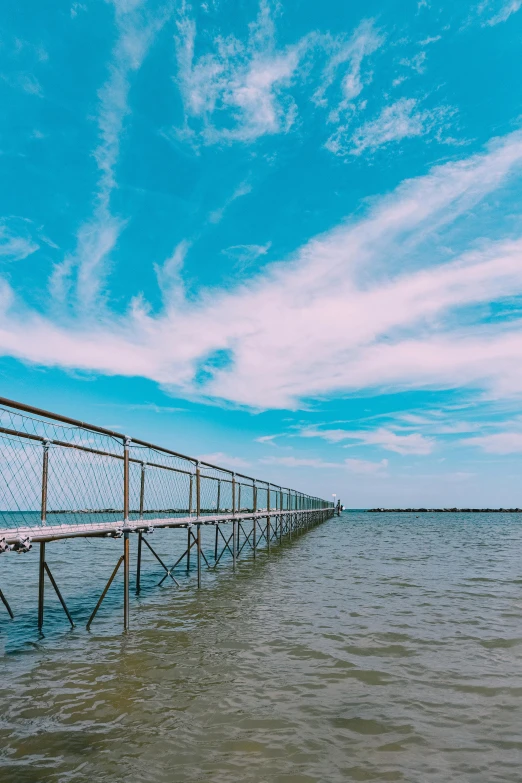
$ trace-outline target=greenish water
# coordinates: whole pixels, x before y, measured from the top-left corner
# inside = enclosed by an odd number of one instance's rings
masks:
[[[114,585],[90,634],[80,627],[71,632],[49,587],[45,638],[39,639],[35,629],[37,552],[0,558],[0,583],[18,617],[12,624],[1,606],[0,629],[4,645],[0,683],[0,783],[139,782],[337,783],[341,781],[408,781],[412,783],[521,781],[522,761],[522,515],[380,514],[346,513],[252,562],[246,557],[234,575],[228,562],[217,574],[205,573],[203,589],[195,590],[195,576],[180,575],[181,586],[154,587],[161,574],[148,554],[143,593],[131,605],[132,630],[124,636],[121,632],[121,589]],[[84,623],[121,551],[121,541],[59,542],[48,546],[48,560],[78,622]],[[178,530],[154,533],[154,546],[172,563],[185,540]]]

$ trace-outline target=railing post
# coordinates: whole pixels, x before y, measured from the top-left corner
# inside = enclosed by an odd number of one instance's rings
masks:
[[[139,594],[141,586],[141,570],[142,548],[143,531],[139,529],[138,534],[137,563],[136,576],[136,594]],[[143,520],[144,508],[145,479],[146,463],[142,461],[141,466],[140,491],[140,501],[139,510],[140,520]]]
[[[42,474],[41,497],[41,524],[46,526],[48,485],[48,470],[49,450],[50,440],[43,440],[43,447]],[[40,632],[42,631],[44,614],[45,575],[45,542],[41,542],[40,545],[38,592],[38,628]]]
[[[257,533],[257,519],[254,515],[253,522],[253,554],[254,560],[256,557]],[[253,513],[256,514],[257,512],[257,485],[255,479],[253,481]]]
[[[45,541],[40,543],[39,571],[38,594],[38,628],[41,633],[43,625],[44,610],[45,566]]]
[[[267,519],[267,549],[268,555],[270,552],[270,540],[271,532],[270,517],[268,514]],[[267,512],[270,512],[270,482],[267,485]]]
[[[238,522],[237,527],[237,554],[239,558],[240,544],[240,540],[241,524],[242,523]],[[238,488],[238,511],[241,515],[241,481],[239,481]]]
[[[198,519],[200,517],[201,507],[201,484],[200,469],[200,465],[199,460],[196,464],[196,515]]]
[[[130,484],[129,459],[129,446],[131,439],[126,437],[124,441],[124,492],[123,496],[124,514],[124,551],[123,556],[124,578],[124,630],[129,630],[129,617],[130,613],[129,598],[130,570],[130,549],[129,532],[128,528],[129,524]]]
[[[234,517],[233,521],[232,542],[233,565],[233,569],[236,570],[236,558],[237,560],[236,543],[237,521]],[[232,473],[232,512],[234,516],[236,512],[235,487],[235,473]]]
[[[197,587],[201,589],[201,523],[198,522],[197,525]]]
[[[44,440],[43,445],[42,478],[41,497],[41,521],[42,525],[46,525],[47,521],[47,508],[48,486],[48,474],[49,452],[50,440]]]

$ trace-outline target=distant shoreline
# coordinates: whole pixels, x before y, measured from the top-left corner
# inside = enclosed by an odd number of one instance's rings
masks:
[[[365,510],[369,513],[387,512],[402,513],[522,513],[522,508],[373,508]]]

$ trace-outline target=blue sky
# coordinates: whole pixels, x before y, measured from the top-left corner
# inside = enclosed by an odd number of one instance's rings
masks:
[[[397,505],[522,505],[519,474],[522,452],[522,157],[521,0],[378,2],[205,2],[198,4],[128,0],[39,3],[27,1],[3,7],[0,41],[0,166],[0,371],[2,395],[135,434],[270,480],[325,496],[336,492],[348,506]]]

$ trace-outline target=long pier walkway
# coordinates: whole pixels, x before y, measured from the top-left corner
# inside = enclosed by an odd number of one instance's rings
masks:
[[[161,584],[167,579],[176,584],[175,569],[182,566],[189,572],[193,563],[197,573],[197,587],[201,586],[203,569],[217,568],[226,558],[236,567],[237,559],[250,551],[254,559],[261,548],[269,554],[271,548],[331,518],[336,510],[331,502],[232,471],[120,433],[0,397],[0,554],[28,552],[35,544],[39,546],[39,564],[37,625],[41,632],[44,624],[45,590],[47,582],[56,592],[69,623],[74,627],[74,620],[46,559],[46,547],[54,541],[82,537],[122,538],[122,552],[87,623],[89,628],[118,571],[123,568],[123,626],[126,631],[130,626],[131,535],[137,538],[136,553],[135,591],[139,594],[143,554],[149,550],[162,568]],[[155,551],[149,537],[156,527],[184,530],[185,541],[183,554],[172,564],[167,564]],[[202,543],[202,533],[209,525],[213,533],[213,556],[208,557]],[[9,598],[0,588],[0,599],[12,620],[14,615]]]

